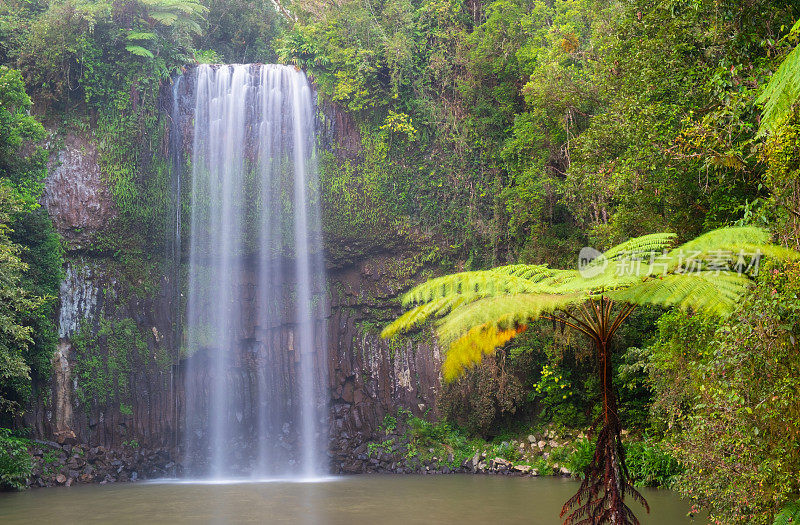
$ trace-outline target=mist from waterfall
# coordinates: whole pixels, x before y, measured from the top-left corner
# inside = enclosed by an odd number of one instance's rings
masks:
[[[321,254],[318,181],[315,157],[314,108],[311,89],[304,73],[292,67],[273,65],[203,65],[196,67],[193,145],[191,159],[191,214],[185,348],[186,359],[184,461],[190,476],[216,478],[243,477],[313,477],[327,473],[326,370],[323,303],[324,269]]]

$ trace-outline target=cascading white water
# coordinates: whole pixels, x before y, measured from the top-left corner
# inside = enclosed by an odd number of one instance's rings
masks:
[[[312,477],[326,473],[327,409],[324,393],[326,362],[322,303],[324,280],[321,251],[312,92],[304,74],[292,67],[273,65],[201,65],[196,70],[192,166],[190,254],[186,325],[187,342],[185,455],[190,474],[220,478],[243,475]]]

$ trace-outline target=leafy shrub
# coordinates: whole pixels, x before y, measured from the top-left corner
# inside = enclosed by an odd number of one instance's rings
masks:
[[[378,428],[387,434],[393,432],[397,427],[397,418],[390,414],[386,414],[384,418],[383,423]]]
[[[506,441],[502,441],[501,443],[495,445],[492,449],[492,453],[495,457],[499,457],[507,460],[513,462],[519,461],[522,457],[522,454],[519,449],[515,447],[510,443]]]
[[[683,467],[678,461],[658,444],[645,440],[631,442],[626,445],[626,458],[631,480],[638,486],[662,486],[669,487],[677,476],[683,472]]]
[[[572,473],[581,477],[588,467],[595,452],[595,442],[588,439],[578,439],[573,444],[573,451],[562,461],[565,467]]]
[[[29,441],[13,436],[9,429],[0,428],[0,490],[22,490],[26,488],[28,478],[32,472],[32,461],[27,449]]]
[[[660,328],[659,341],[652,348],[652,384],[656,394],[656,406],[664,408],[655,415],[664,414],[671,450],[682,463],[691,466],[675,481],[674,488],[709,511],[711,518],[727,523],[769,524],[787,501],[796,499],[799,489],[797,472],[800,468],[800,417],[798,413],[800,385],[800,330],[800,263],[764,264],[757,284],[731,319],[718,327],[711,338],[704,338],[700,330],[682,330],[695,318],[675,317],[670,322],[676,329]]]

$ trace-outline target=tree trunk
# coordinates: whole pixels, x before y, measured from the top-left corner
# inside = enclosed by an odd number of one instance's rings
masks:
[[[597,442],[593,458],[585,473],[584,479],[577,493],[564,504],[561,514],[563,518],[571,509],[572,511],[564,520],[564,525],[581,524],[599,525],[605,523],[619,525],[638,525],[639,522],[632,511],[624,502],[625,495],[628,494],[643,505],[649,513],[649,508],[645,500],[628,482],[628,473],[625,464],[625,454],[621,442],[621,426],[613,380],[612,349],[610,339],[616,329],[631,311],[623,312],[613,323],[609,323],[611,306],[601,300],[599,307],[593,308],[597,315],[596,323],[583,325],[592,327],[597,359],[597,370],[600,383],[602,403],[602,413],[595,422],[592,434],[596,435]]]

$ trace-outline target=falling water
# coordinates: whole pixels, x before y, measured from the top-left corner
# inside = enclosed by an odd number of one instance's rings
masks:
[[[220,478],[243,475],[312,477],[325,473],[326,408],[324,392],[326,361],[321,293],[324,287],[314,141],[314,110],[309,83],[302,72],[290,67],[273,65],[199,66],[196,71],[192,168],[190,253],[186,333],[187,345],[185,455],[191,474]]]
[[[182,145],[183,140],[180,122],[180,99],[179,95],[183,79],[181,75],[174,79],[172,89],[172,103],[170,116],[171,124],[170,130],[171,176],[171,211],[170,230],[172,235],[167,238],[167,249],[166,260],[172,262],[169,271],[169,278],[172,306],[171,312],[173,329],[172,340],[174,351],[172,358],[174,363],[179,363],[179,342],[182,334],[181,311],[182,306],[180,281],[181,273],[181,242],[182,238],[181,223],[181,215],[182,189],[181,184],[183,156]],[[175,413],[178,414],[178,399],[174,367],[170,367],[170,394]],[[178,434],[176,428],[173,434],[173,444],[177,445]]]

